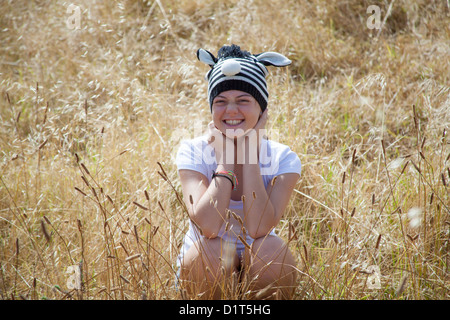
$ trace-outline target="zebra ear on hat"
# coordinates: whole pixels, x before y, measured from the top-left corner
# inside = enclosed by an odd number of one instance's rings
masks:
[[[202,49],[198,49],[197,54],[197,56],[198,60],[202,62],[211,66],[212,67],[217,63],[217,59],[213,54],[206,50]]]
[[[291,64],[291,60],[290,60],[282,54],[274,52],[265,52],[257,55],[255,55],[256,59],[261,63],[266,66],[270,66],[283,67],[288,65]]]

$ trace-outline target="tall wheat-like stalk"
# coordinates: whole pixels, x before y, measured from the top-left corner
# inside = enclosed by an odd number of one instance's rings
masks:
[[[196,122],[207,124],[211,116],[206,99],[205,66],[194,57],[198,47],[213,51],[232,42],[251,52],[276,51],[287,55],[293,62],[287,69],[269,68],[268,84],[270,92],[268,134],[296,152],[302,161],[302,175],[276,232],[287,242],[299,264],[295,299],[449,299],[450,228],[450,152],[448,135],[450,128],[450,100],[448,50],[448,3],[444,1],[398,0],[389,5],[380,1],[381,29],[368,28],[370,0],[322,1],[220,1],[216,0],[148,1],[132,0],[97,2],[81,0],[72,4],[62,1],[7,1],[0,2],[0,259],[0,299],[170,299],[187,298],[182,286],[176,289],[177,275],[176,259],[189,224],[174,161],[180,140],[199,133]],[[217,279],[225,299],[250,299],[252,280],[243,273]]]

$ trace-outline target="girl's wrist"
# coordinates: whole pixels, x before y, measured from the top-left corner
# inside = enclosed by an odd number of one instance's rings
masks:
[[[222,171],[219,170],[214,172],[213,171],[212,178],[213,179],[217,177],[222,177],[228,179],[231,183],[233,191],[234,190],[236,190],[238,185],[238,181],[237,177],[234,172],[230,170],[226,171]]]
[[[218,164],[216,171],[234,171],[234,164]]]

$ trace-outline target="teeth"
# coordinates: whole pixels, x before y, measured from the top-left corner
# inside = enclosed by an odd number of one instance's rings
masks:
[[[230,125],[235,125],[239,124],[244,120],[226,120],[225,122]]]

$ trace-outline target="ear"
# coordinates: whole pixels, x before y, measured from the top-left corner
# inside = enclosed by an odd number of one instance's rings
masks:
[[[216,64],[217,60],[217,59],[213,54],[206,50],[202,49],[198,49],[197,54],[197,58],[202,62],[211,66],[212,67]]]
[[[290,60],[283,55],[279,53],[273,52],[265,52],[254,56],[258,61],[266,66],[271,66],[282,67],[291,64],[291,60]]]

